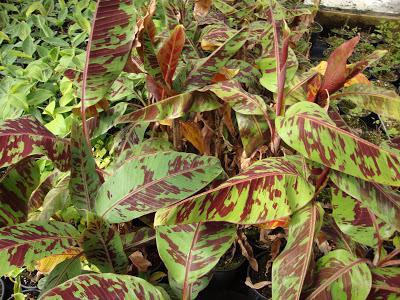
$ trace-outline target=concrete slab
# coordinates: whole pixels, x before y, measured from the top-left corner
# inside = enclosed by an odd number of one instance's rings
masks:
[[[400,15],[400,0],[321,0],[320,4],[322,8],[337,9],[352,11],[364,12],[366,13],[370,12],[375,13],[379,13],[393,15]],[[305,0],[305,4],[309,4],[311,5],[317,0]]]

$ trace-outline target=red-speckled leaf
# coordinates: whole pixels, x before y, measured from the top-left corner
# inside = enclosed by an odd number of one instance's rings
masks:
[[[379,147],[362,139],[355,135],[337,127],[329,117],[325,110],[316,104],[308,102],[300,102],[290,107],[284,117],[277,117],[275,121],[276,128],[279,135],[285,143],[311,160],[315,161],[335,170],[366,180],[388,185],[400,186],[400,155],[393,151]]]
[[[315,284],[316,289],[312,293],[306,300],[317,299],[325,299],[340,300],[344,299],[359,300],[365,300],[370,292],[372,280],[370,269],[366,263],[367,259],[358,259],[345,250],[339,249],[330,252],[318,260],[317,265],[317,276]]]
[[[313,258],[314,238],[321,228],[324,211],[319,204],[311,203],[294,214],[291,219],[289,226],[288,240],[284,250],[274,261],[272,267],[272,299],[285,299],[289,300],[296,299],[300,299],[300,297],[307,274],[310,263]]]
[[[388,267],[384,268],[375,268],[371,269],[372,275],[372,288],[370,293],[367,299],[370,300],[387,300],[392,299],[394,300],[399,299],[400,293],[400,267]]]
[[[265,116],[253,115],[247,115],[236,113],[236,119],[244,151],[246,156],[248,157],[261,145],[266,143],[269,133],[269,127],[264,117]]]
[[[130,253],[135,249],[141,247],[147,243],[154,241],[156,237],[156,233],[154,229],[149,227],[143,227],[135,231],[121,235],[121,238],[125,252]]]
[[[234,225],[221,222],[210,222],[208,223],[203,223],[169,226],[159,226],[156,228],[157,236],[157,245],[160,256],[167,268],[169,276],[173,282],[174,291],[180,299],[194,299],[200,290],[192,287],[198,280],[208,274],[218,262],[220,258],[229,248],[232,244],[236,236],[236,229]]]
[[[149,124],[146,122],[134,124],[127,126],[123,128],[114,136],[113,141],[113,145],[111,151],[110,151],[113,155],[118,156],[124,151],[130,149],[141,142],[143,140],[145,132],[147,129]]]
[[[40,299],[45,300],[68,300],[99,299],[114,299],[137,300],[170,300],[166,293],[159,288],[155,287],[143,279],[127,275],[105,274],[85,274],[77,276],[50,290],[43,294]]]
[[[69,169],[70,163],[70,146],[68,141],[56,137],[36,120],[30,117],[23,117],[18,119],[5,121],[1,124],[0,133],[0,168],[14,164],[26,157],[37,154],[41,155],[45,155],[54,162],[59,169],[65,171]]]
[[[157,102],[142,109],[133,112],[118,118],[116,121],[117,124],[134,122],[136,123],[145,121],[150,122],[158,121],[168,119],[173,119],[178,118],[189,112],[200,112],[213,110],[218,108],[222,105],[215,99],[210,97],[205,97],[195,93],[186,93],[171,97]]]
[[[76,244],[79,233],[76,229],[69,224],[55,221],[49,222],[31,222],[10,226],[0,228],[0,276],[5,274],[15,268],[30,265],[40,259],[53,254],[61,254],[67,249]]]
[[[31,194],[28,203],[28,208],[29,212],[31,212],[39,208],[43,203],[43,201],[48,192],[55,186],[60,173],[58,170],[55,170],[49,174],[37,187]]]
[[[87,107],[103,99],[106,94],[123,69],[130,53],[133,41],[135,37],[136,17],[135,1],[131,0],[98,0],[96,9],[92,24],[92,29],[87,48],[86,63],[83,75],[82,90],[82,97],[86,103]]]
[[[351,253],[354,254],[356,253],[356,246],[355,242],[352,241],[350,237],[346,236],[339,228],[330,214],[325,214],[324,217],[324,222],[322,227],[321,230],[326,236],[327,240],[330,240],[335,245],[335,249],[342,249],[346,250]]]
[[[331,201],[333,210],[332,215],[341,231],[350,237],[355,241],[371,247],[376,247],[378,244],[378,238],[376,230],[374,226],[374,221],[368,209],[360,202],[340,190],[336,187],[332,187],[332,199]],[[376,218],[376,224],[379,229],[379,237],[385,240],[391,237],[395,231],[393,227],[385,223],[380,218]]]
[[[35,157],[29,157],[22,160],[18,163],[8,168],[8,169],[1,179],[0,186],[0,227],[21,223],[26,221],[28,212],[28,203],[30,196],[34,190],[39,185],[40,179],[40,171]]]
[[[347,194],[361,202],[366,207],[367,207],[382,220],[399,230],[400,230],[400,194],[397,192],[387,187],[371,182],[364,181],[354,177],[337,172],[331,172],[331,179],[337,187]]]
[[[112,226],[100,218],[96,217],[90,221],[82,235],[80,242],[82,249],[83,247],[84,254],[88,261],[98,267],[101,272],[122,273],[126,273],[128,265],[128,259],[124,252],[122,241],[119,233],[112,228]]]
[[[72,204],[83,214],[85,214],[84,210],[91,212],[94,206],[94,201],[97,192],[101,185],[101,179],[96,169],[96,164],[91,152],[91,150],[88,146],[82,130],[76,122],[72,125],[71,134],[71,174],[69,184],[71,199]]]
[[[129,221],[140,216],[154,212],[161,208],[171,205],[190,196],[207,185],[222,172],[220,165],[219,160],[213,157],[199,156],[193,154],[170,151],[166,151],[153,154],[143,155],[134,160],[129,160],[114,173],[112,177],[108,178],[99,190],[96,201],[96,211],[98,215],[102,216],[108,221],[112,223],[116,223]]]
[[[331,96],[330,100],[342,99],[346,99],[350,100],[356,104],[358,108],[362,108],[376,113],[384,117],[393,118],[391,119],[400,120],[400,97],[395,91],[371,85],[359,84],[354,84]]]
[[[289,216],[295,211],[304,206],[311,200],[314,194],[314,186],[307,181],[308,171],[301,157],[297,156],[288,156],[276,158],[270,158],[259,161],[237,176],[233,177],[214,189],[188,199],[169,208],[159,210],[156,214],[155,225],[186,224],[205,221],[223,221],[240,224],[260,224]]]
[[[171,87],[173,77],[185,42],[185,33],[183,25],[178,25],[171,34],[169,38],[166,40],[158,52],[157,57],[165,82]]]
[[[328,59],[327,63],[328,63],[326,71],[321,84],[319,92],[317,96],[322,99],[326,99],[327,95],[326,90],[329,94],[332,94],[343,86],[347,79],[347,75],[346,66],[347,60],[351,55],[355,47],[358,43],[361,38],[358,36],[344,43],[332,52]]]
[[[186,77],[185,83],[186,89],[194,89],[205,86],[211,83],[211,80],[215,74],[217,74],[222,67],[224,67],[229,60],[244,44],[249,33],[244,29],[242,29],[231,37],[222,45],[207,57],[196,60],[194,67],[190,69],[190,70]]]

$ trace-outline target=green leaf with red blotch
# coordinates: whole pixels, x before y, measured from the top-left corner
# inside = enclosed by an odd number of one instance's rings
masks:
[[[367,259],[358,259],[345,250],[339,249],[330,252],[318,260],[317,265],[317,278],[315,284],[316,289],[312,293],[307,299],[325,299],[340,300],[344,299],[359,300],[365,300],[370,292],[372,280],[371,273],[367,264],[366,263]]]
[[[236,237],[236,226],[221,222],[209,222],[207,223],[200,223],[183,225],[165,226],[160,226],[156,227],[157,237],[157,246],[160,256],[168,270],[169,277],[173,282],[174,291],[181,299],[194,299],[200,290],[198,289],[193,290],[193,285],[201,278],[208,274],[218,262],[221,256],[229,249]]]
[[[336,93],[330,97],[331,100],[342,99],[347,99],[355,103],[358,108],[362,108],[376,113],[384,117],[393,118],[391,119],[400,120],[400,97],[395,91],[387,90],[387,89],[371,85],[361,84],[356,84],[345,88],[340,92]]]
[[[82,88],[82,96],[87,106],[92,105],[101,100],[107,93],[114,82],[120,74],[124,67],[131,51],[132,44],[135,37],[136,17],[135,1],[131,0],[98,0],[96,9],[92,24],[92,29],[87,48],[86,57],[86,63],[83,75]]]
[[[169,298],[161,288],[157,287],[157,288],[141,278],[128,275],[120,275],[105,273],[107,274],[84,274],[73,278],[57,286],[43,294],[40,299],[47,300],[61,300],[66,299],[71,300],[94,299],[120,299],[133,300],[137,299],[144,300],[169,300]]]
[[[379,60],[385,55],[386,55],[388,51],[386,50],[375,50],[375,51],[368,55],[364,57],[359,61],[355,63],[346,66],[346,73],[347,73],[346,77],[346,81],[354,77],[364,71],[365,69],[373,64]]]
[[[362,139],[355,135],[337,127],[329,117],[325,110],[316,104],[308,102],[300,102],[290,107],[284,117],[277,117],[275,121],[276,128],[279,135],[285,143],[311,160],[315,161],[335,170],[366,180],[387,185],[400,186],[400,155],[389,149],[384,149],[377,146]]]
[[[167,85],[171,86],[173,77],[185,42],[185,30],[182,25],[178,25],[171,34],[169,38],[164,42],[157,55],[157,57],[163,76],[164,80],[167,84]]]
[[[321,227],[323,218],[324,211],[320,205],[315,203],[311,203],[294,214],[290,220],[288,238],[285,248],[274,261],[272,267],[272,299],[300,299],[301,294],[311,261],[313,259],[314,239]]]
[[[157,211],[155,225],[189,224],[197,222],[216,221],[223,221],[240,224],[260,224],[286,217],[307,204],[312,198],[314,194],[314,186],[308,182],[308,171],[304,161],[300,156],[288,156],[276,158],[268,158],[257,162],[240,174],[229,179],[217,187],[165,209]]]
[[[48,174],[40,183],[37,187],[30,195],[28,203],[28,212],[31,212],[36,210],[41,207],[46,196],[52,188],[56,185],[58,177],[60,176],[60,172],[56,169],[55,170]]]
[[[364,207],[361,202],[358,201],[335,187],[332,187],[332,199],[331,201],[333,210],[332,215],[341,231],[350,237],[355,241],[368,246],[373,247],[378,246],[378,239],[374,225],[373,216],[370,215],[368,208]],[[385,223],[380,218],[376,218],[376,224],[379,228],[379,235],[384,241],[392,236],[395,230],[390,225]]]
[[[230,81],[225,81],[208,86],[199,91],[211,91],[222,100],[226,103],[230,105],[233,110],[239,113],[246,115],[262,115],[266,114],[267,110],[267,106],[263,98],[257,95],[251,94],[245,91],[242,87],[240,83],[235,80],[228,80]]]
[[[124,252],[122,241],[118,231],[115,231],[110,224],[98,217],[94,217],[88,224],[81,237],[80,244],[83,249],[85,256],[90,263],[95,265],[101,272],[108,273],[106,272],[115,273],[126,273],[128,265],[128,259]]]
[[[141,155],[138,159],[128,161],[114,173],[112,177],[107,178],[105,182],[99,190],[96,201],[96,211],[98,215],[103,216],[108,222],[115,223],[125,222],[149,213],[154,212],[161,208],[171,205],[190,196],[207,185],[222,172],[219,160],[213,157],[199,156],[193,154],[170,151]]]
[[[96,169],[96,164],[81,127],[75,122],[72,127],[71,132],[71,172],[69,186],[72,204],[83,214],[85,214],[84,210],[91,212],[94,208],[94,201],[98,190],[101,185],[101,179]]]
[[[361,37],[357,36],[352,39],[344,43],[333,51],[329,57],[327,63],[327,68],[325,72],[317,97],[322,99],[326,99],[328,97],[327,92],[331,95],[339,89],[342,88],[347,79],[348,76],[346,68],[347,59],[351,56],[355,47],[358,43]]]
[[[155,240],[156,238],[156,233],[154,229],[149,227],[143,227],[136,230],[136,231],[124,234],[121,235],[121,238],[124,249],[125,252],[130,253],[135,249],[141,247],[147,243],[148,243]]]
[[[68,141],[63,139],[59,139],[49,131],[36,120],[30,117],[23,117],[18,119],[4,121],[1,125],[0,132],[0,168],[14,164],[26,157],[38,154],[41,155],[45,155],[61,170],[65,171],[69,169],[70,163],[70,146]]]
[[[361,202],[364,206],[368,208],[382,220],[386,223],[394,227],[400,231],[400,194],[392,189],[372,182],[367,182],[351,176],[336,172],[332,172],[330,177],[336,186],[347,194]]]
[[[257,61],[257,64],[261,72],[262,76],[260,80],[261,85],[271,92],[277,92],[278,88],[277,63],[276,59],[273,55],[268,57],[262,58]],[[294,77],[297,71],[298,67],[298,61],[296,56],[294,52],[291,48],[288,48],[288,56],[286,62],[286,82],[291,81]]]
[[[90,138],[94,139],[100,136],[105,133],[114,126],[114,122],[116,118],[124,114],[129,103],[120,102],[108,110],[101,113],[97,116],[91,118],[87,120],[87,124]]]
[[[61,284],[66,281],[75,277],[81,275],[82,271],[80,257],[78,254],[77,256],[67,259],[56,265],[55,267],[46,278],[44,286],[41,289],[41,296],[49,290]]]
[[[268,137],[269,133],[269,127],[264,117],[259,115],[247,115],[236,112],[236,119],[245,155],[248,157],[260,146],[264,144]]]
[[[194,67],[190,70],[186,77],[185,83],[186,89],[192,90],[198,88],[203,87],[211,83],[211,80],[215,74],[219,73],[219,70],[226,65],[226,64],[233,55],[235,55],[244,44],[248,35],[247,29],[242,29],[228,39],[217,49],[208,56],[207,57],[196,60]]]
[[[54,221],[48,222],[29,222],[0,228],[0,265],[1,263],[0,276],[18,267],[28,266],[44,257],[55,254],[60,254],[70,247],[75,245],[79,236],[79,232],[70,224]]]
[[[37,157],[27,157],[16,164],[9,167],[5,174],[2,176],[0,184],[0,226],[7,226],[25,222],[27,219],[29,198],[34,190],[40,183],[40,171],[37,163],[36,162]]]
[[[399,299],[400,291],[400,267],[387,267],[383,268],[375,268],[371,269],[372,277],[372,288],[370,293],[367,299],[372,300],[387,300],[392,299],[394,300]]]
[[[213,110],[218,108],[222,105],[215,99],[210,97],[205,97],[202,95],[195,92],[193,93],[187,93],[181,94],[162,100],[138,110],[118,118],[116,121],[117,124],[135,122],[133,123],[144,122],[153,122],[168,119],[173,119],[178,118],[189,112],[200,112]]]

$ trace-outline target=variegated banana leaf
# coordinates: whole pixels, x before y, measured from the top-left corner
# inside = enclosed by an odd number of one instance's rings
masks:
[[[312,198],[314,194],[314,186],[307,181],[308,176],[305,164],[300,156],[287,156],[276,158],[267,158],[254,164],[242,173],[228,180],[216,188],[188,199],[169,208],[159,210],[156,214],[155,225],[189,224],[197,222],[216,221],[223,221],[240,224],[259,224],[289,216],[294,212],[307,204]]]
[[[16,164],[10,167],[2,177],[0,183],[0,227],[18,224],[26,221],[28,212],[28,203],[31,195],[34,190],[40,183],[40,170],[36,161],[36,157],[27,157]]]
[[[54,163],[60,170],[65,171],[69,169],[70,163],[70,149],[69,142],[66,140],[57,138],[36,120],[30,117],[22,117],[18,119],[4,121],[1,125],[0,132],[0,168],[14,164],[26,157],[38,154],[39,155],[45,155],[54,162]]]
[[[345,299],[358,300],[362,300],[366,299],[371,289],[372,279],[370,269],[366,263],[367,259],[358,259],[345,250],[339,249],[330,252],[318,260],[317,265],[317,279],[315,285],[316,289],[312,293],[307,299],[324,299],[341,300]]]
[[[370,293],[367,299],[370,300],[390,300],[388,299],[398,300],[400,296],[400,267],[386,267],[384,268],[375,268],[371,269],[372,277],[372,288]]]
[[[53,254],[59,254],[63,252],[67,249],[76,244],[79,233],[72,225],[62,222],[53,221],[49,222],[29,222],[0,228],[0,265],[1,263],[0,276],[18,267],[27,266],[31,265],[40,259]]]
[[[55,185],[44,197],[43,202],[41,206],[41,210],[31,214],[28,221],[48,221],[53,216],[55,212],[64,208],[70,198],[69,187],[69,182],[70,178],[68,173],[63,173],[57,178],[58,182]]]
[[[365,245],[372,247],[376,247],[378,243],[378,239],[376,230],[374,226],[374,222],[368,208],[364,207],[360,202],[333,186],[332,191],[332,199],[331,201],[333,210],[332,215],[341,231],[352,238],[353,240]],[[376,219],[376,224],[379,228],[379,235],[383,240],[390,238],[395,231],[393,227],[385,223],[377,217]]]
[[[81,127],[75,122],[72,127],[71,132],[71,172],[69,186],[72,204],[84,215],[86,211],[91,212],[94,208],[94,202],[97,192],[101,185],[101,179],[96,169],[96,163],[92,155],[91,149],[89,148]]]
[[[324,217],[324,221],[321,230],[326,236],[327,240],[329,240],[333,242],[335,246],[335,249],[342,249],[346,250],[355,256],[356,252],[356,248],[357,246],[355,242],[349,237],[344,234],[337,225],[331,214],[325,214]]]
[[[154,229],[149,227],[142,227],[136,231],[124,234],[121,235],[121,238],[123,246],[125,252],[130,253],[136,248],[142,247],[145,244],[155,240],[156,238],[156,233]]]
[[[308,270],[310,263],[313,258],[314,238],[321,228],[324,211],[320,205],[316,203],[310,203],[292,216],[289,226],[288,240],[284,250],[274,261],[272,267],[272,299],[300,299],[304,283],[309,270]]]
[[[114,106],[106,111],[99,114],[99,116],[93,117],[87,120],[87,124],[90,138],[94,139],[100,136],[105,133],[114,126],[114,122],[116,118],[124,114],[129,103],[119,103]]]
[[[211,80],[215,74],[217,74],[222,67],[224,67],[231,57],[236,54],[246,41],[248,34],[247,30],[244,27],[231,37],[225,41],[226,42],[208,56],[204,58],[200,59],[196,61],[194,66],[187,75],[185,82],[186,89],[191,90],[203,87],[212,83]]]
[[[118,157],[124,150],[132,149],[131,148],[143,141],[145,133],[148,127],[149,123],[144,122],[144,123],[133,124],[125,127],[116,134],[113,139],[113,144],[110,153]]]
[[[50,273],[46,278],[44,286],[41,289],[41,296],[49,290],[57,286],[74,277],[81,275],[82,270],[81,267],[80,256],[75,256],[77,257],[70,258],[58,264]]]
[[[193,289],[193,287],[200,279],[208,274],[218,262],[221,256],[227,251],[234,241],[236,234],[236,229],[234,225],[220,222],[210,222],[208,223],[202,223],[182,225],[166,226],[160,226],[156,227],[157,237],[157,245],[160,256],[167,268],[169,276],[173,282],[172,286],[178,297],[187,300],[196,298],[199,289]]]
[[[347,194],[361,202],[366,207],[367,207],[383,221],[399,230],[400,230],[400,194],[389,188],[375,183],[364,181],[354,177],[336,172],[331,172],[331,179],[337,187]]]
[[[284,117],[277,117],[275,121],[276,128],[279,135],[285,143],[308,158],[335,170],[366,180],[388,185],[400,186],[400,155],[389,149],[384,149],[366,141],[351,133],[337,127],[329,117],[325,110],[316,104],[308,102],[300,102],[290,107]]]
[[[80,240],[81,247],[83,248],[84,254],[88,261],[98,267],[101,272],[108,273],[106,272],[115,273],[126,273],[128,265],[128,259],[124,252],[122,241],[119,232],[114,230],[107,222],[95,216],[88,224],[86,229],[84,231]]]
[[[131,0],[98,0],[96,10],[93,19],[91,32],[87,47],[86,58],[86,63],[83,75],[82,88],[82,98],[85,102],[86,106],[90,106],[103,99],[106,94],[123,69],[129,56],[135,35],[136,17],[135,1]]]
[[[260,81],[261,85],[270,91],[276,93],[278,90],[277,62],[277,60],[272,53],[272,56],[259,59],[257,63],[262,74]],[[293,50],[290,47],[288,50],[288,56],[286,62],[286,82],[290,82],[294,77],[297,71],[298,67],[298,61],[296,56]]]
[[[207,185],[220,174],[222,170],[218,159],[213,157],[199,156],[193,154],[168,151],[140,157],[140,159],[129,161],[117,170],[112,177],[108,178],[99,190],[96,201],[96,211],[98,215],[102,216],[108,221],[112,223],[125,222],[146,214],[157,211],[159,209],[173,204],[190,196]]]
[[[102,299],[149,300],[170,300],[165,291],[161,291],[161,288],[157,288],[141,278],[127,275],[119,275],[107,273],[102,274],[85,274],[77,276],[50,290],[43,294],[40,298],[42,300],[65,300]]]
[[[153,104],[118,118],[116,121],[117,124],[135,122],[135,123],[142,122],[153,122],[168,119],[173,119],[178,118],[189,112],[200,112],[213,110],[220,107],[220,103],[214,99],[209,97],[198,97],[192,93],[184,93],[157,102]]]
[[[258,147],[266,142],[268,138],[269,127],[264,117],[259,115],[244,115],[236,112],[236,119],[244,151],[246,157],[250,157],[251,155]]]
[[[230,81],[225,81],[212,85],[205,87],[199,91],[211,91],[223,101],[231,106],[233,110],[244,115],[262,115],[266,114],[267,110],[267,106],[263,98],[257,95],[254,95],[247,92],[242,88],[240,83],[234,80],[228,80]]]
[[[362,108],[367,110],[372,111],[384,117],[400,120],[400,97],[395,91],[387,90],[387,89],[371,85],[360,84],[356,84],[345,88],[340,92],[336,93],[331,96],[331,100],[338,99],[348,99],[355,103],[358,108]]]
[[[364,57],[359,61],[355,63],[346,66],[347,80],[348,80],[354,77],[362,72],[368,67],[370,66],[379,60],[385,55],[386,55],[388,51],[386,50],[375,50],[375,51],[368,55]]]
[[[31,194],[28,203],[28,212],[30,212],[34,211],[40,207],[42,206],[44,198],[48,193],[56,184],[59,177],[61,173],[57,170],[54,170],[54,171],[50,173],[45,177]]]

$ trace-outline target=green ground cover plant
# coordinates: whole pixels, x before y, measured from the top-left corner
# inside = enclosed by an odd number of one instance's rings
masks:
[[[303,71],[294,51],[296,44],[309,29],[298,25],[313,17],[314,10],[289,1],[261,0],[231,1],[167,1],[143,0],[49,1],[2,3],[0,39],[2,105],[0,135],[0,167],[3,171],[0,183],[0,274],[17,278],[23,270],[38,270],[46,275],[40,281],[40,299],[195,299],[211,280],[215,265],[236,241],[248,248],[242,233],[249,227],[266,230],[280,226],[286,228],[286,247],[272,261],[272,299],[394,299],[400,295],[400,193],[400,145],[398,137],[388,134],[378,146],[362,138],[343,120],[343,102],[348,101],[357,109],[373,112],[385,118],[400,121],[400,97],[396,92],[376,86],[363,75],[364,70],[384,57],[387,50],[376,50],[347,64],[361,38],[356,34],[337,47],[323,63]],[[168,274],[151,271],[146,250],[153,241]],[[258,268],[251,251],[243,251],[254,269]],[[160,281],[165,274],[169,283]]]

